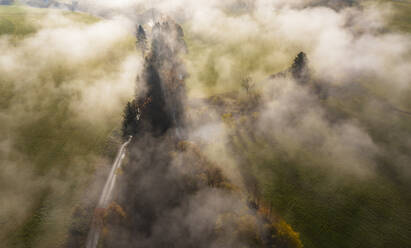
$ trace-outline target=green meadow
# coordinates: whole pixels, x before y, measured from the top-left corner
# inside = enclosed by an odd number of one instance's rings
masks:
[[[403,92],[402,98],[390,99],[390,90],[369,78],[356,79],[357,89],[336,88],[337,93],[319,101],[327,116],[334,121],[353,121],[363,128],[380,149],[375,158],[372,176],[359,177],[343,173],[337,166],[348,167],[355,166],[347,162],[335,161],[319,148],[307,146],[289,149],[254,132],[255,127],[243,123],[254,123],[253,113],[236,111],[237,107],[252,101],[252,98],[243,97],[225,102],[224,107],[218,106],[218,111],[225,113],[222,118],[234,116],[227,126],[234,154],[238,155],[243,174],[249,175],[252,186],[251,192],[256,188],[261,201],[273,208],[273,212],[285,219],[300,235],[304,247],[310,248],[377,247],[409,247],[411,243],[411,196],[409,190],[411,186],[402,170],[410,164],[408,136],[411,132],[411,115],[400,112],[410,110],[410,92]],[[191,76],[187,82],[189,92],[195,96],[198,89],[211,99],[216,95],[223,98],[227,92],[244,96],[244,90],[240,88],[242,80],[247,77],[252,78],[257,90],[268,76],[284,70],[292,65],[292,60],[299,50],[268,38],[260,37],[223,41],[191,32],[189,24],[184,28],[188,47],[190,52],[186,57]],[[387,22],[389,31],[411,32],[411,3],[396,1],[389,1],[393,12]],[[364,6],[369,5],[370,1],[365,1]]]
[[[73,62],[61,55],[39,56],[38,51],[29,45],[43,28],[45,19],[51,14],[58,15],[63,24],[53,23],[52,29],[68,23],[85,27],[98,23],[100,19],[84,14],[17,6],[0,6],[0,37],[7,48],[16,51],[13,55],[18,56],[19,63],[2,67],[2,76],[0,80],[0,155],[2,159],[0,171],[1,204],[0,221],[0,242],[2,247],[61,247],[67,238],[69,228],[72,224],[72,215],[78,205],[84,201],[86,190],[94,179],[95,173],[109,165],[116,151],[120,124],[123,104],[128,100],[124,96],[111,107],[106,110],[101,110],[107,107],[99,99],[106,96],[102,93],[98,97],[95,105],[88,103],[85,95],[93,89],[99,95],[99,89],[104,89],[104,81],[110,78],[112,84],[121,72],[121,62],[135,51],[133,36],[119,39],[108,52],[87,57],[81,62]],[[44,44],[44,50],[53,49],[53,44]],[[97,117],[92,121],[88,120],[87,115]],[[3,63],[8,63],[13,57]]]
[[[393,14],[391,22],[394,28],[405,32],[411,32],[411,2],[409,1],[390,1],[391,6],[392,6],[395,13]]]
[[[87,88],[97,81],[110,78],[115,82],[122,61],[131,53],[135,52],[134,38],[130,36],[110,47],[110,52],[99,54],[81,63],[69,63],[65,59],[49,57],[41,61],[36,60],[31,50],[22,50],[20,57],[42,65],[35,68],[34,78],[29,70],[0,71],[0,155],[3,161],[0,170],[0,208],[4,209],[0,214],[0,243],[8,247],[59,247],[64,244],[72,224],[72,216],[79,205],[84,205],[84,196],[97,171],[106,169],[115,154],[118,145],[122,108],[128,99],[124,96],[108,111],[98,111],[104,106],[81,103]],[[401,166],[409,165],[407,138],[411,132],[411,116],[393,110],[393,106],[401,110],[411,109],[411,98],[387,99],[384,90],[367,82],[360,82],[358,91],[350,95],[338,94],[319,100],[322,107],[336,120],[352,120],[361,125],[380,149],[376,158],[375,175],[365,178],[352,177],[337,170],[333,163],[323,151],[315,148],[305,149],[297,148],[291,152],[285,148],[269,142],[263,137],[250,135],[246,127],[241,127],[241,121],[253,122],[252,114],[245,112],[239,114],[243,117],[233,121],[239,125],[226,125],[232,139],[231,148],[233,153],[242,154],[241,170],[256,181],[261,202],[271,206],[274,213],[285,220],[299,233],[305,248],[389,247],[411,247],[411,205],[410,184],[401,173]],[[186,41],[189,52],[184,57],[190,76],[186,83],[191,98],[199,96],[209,98],[229,92],[241,93],[241,97],[233,101],[233,105],[241,105],[248,99],[241,87],[242,79],[251,77],[258,91],[261,83],[269,76],[288,68],[299,49],[282,44],[267,37],[251,37],[222,43],[218,40],[191,31],[188,23],[184,28]],[[41,21],[53,12],[79,25],[87,26],[101,22],[98,18],[85,14],[17,6],[0,6],[0,40],[7,40],[10,48],[17,48],[36,35],[44,25]],[[391,15],[390,28],[404,32],[411,32],[411,3],[390,1],[395,14]],[[370,102],[378,103],[372,111],[366,105]],[[97,112],[97,119],[88,120],[87,115],[93,116]]]

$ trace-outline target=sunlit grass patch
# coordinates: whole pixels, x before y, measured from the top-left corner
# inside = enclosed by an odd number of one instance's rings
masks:
[[[84,39],[77,40],[84,52],[79,54],[70,47],[61,47],[61,41],[55,36],[60,32],[77,35],[90,29],[97,33],[102,22],[95,17],[89,15],[58,10],[40,9],[18,6],[0,6],[0,37],[3,47],[0,85],[0,129],[4,131],[0,133],[0,149],[1,165],[0,169],[1,199],[0,224],[6,221],[7,225],[0,227],[0,242],[7,247],[62,247],[72,221],[72,213],[75,207],[79,203],[97,168],[105,167],[115,153],[116,145],[108,146],[109,142],[115,143],[116,139],[113,134],[120,127],[123,104],[133,95],[134,79],[125,63],[135,55],[135,41],[132,34],[122,33],[107,42],[98,40],[93,43],[85,43]],[[42,37],[51,37],[44,45]],[[97,44],[102,44],[100,49],[93,47]],[[58,22],[46,23],[49,20]],[[12,220],[7,216],[15,216]],[[79,44],[71,43],[75,47]]]

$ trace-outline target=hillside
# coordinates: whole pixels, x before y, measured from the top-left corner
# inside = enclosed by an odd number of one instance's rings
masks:
[[[0,241],[3,247],[59,247],[65,240],[68,229],[72,222],[71,217],[76,205],[84,201],[84,191],[93,180],[96,169],[102,172],[114,154],[116,141],[112,131],[119,128],[122,106],[130,95],[129,89],[133,90],[133,83],[128,84],[124,71],[128,63],[135,64],[133,39],[127,32],[114,32],[119,36],[107,42],[95,42],[105,36],[99,30],[106,25],[96,18],[83,14],[63,12],[58,10],[39,9],[13,6],[0,6],[0,45],[2,52],[0,60],[0,127],[2,131],[0,135],[0,151],[1,157],[0,180],[1,184]],[[101,99],[110,92],[117,107]],[[67,32],[82,38],[66,39]],[[100,47],[97,53],[91,52],[95,46]]]
[[[243,30],[241,26],[230,27],[229,21],[222,28],[221,33],[216,32],[211,36],[204,35],[196,29],[192,33],[190,23],[186,27],[188,48],[194,53],[188,54],[188,69],[193,76],[187,88],[193,96],[206,95],[212,107],[203,111],[217,111],[226,125],[229,143],[246,182],[249,193],[259,201],[261,208],[269,209],[285,219],[298,232],[305,247],[406,247],[410,245],[410,200],[408,174],[409,157],[407,152],[410,121],[410,92],[406,90],[394,97],[397,93],[387,88],[384,81],[378,81],[375,76],[358,73],[341,85],[323,81],[314,68],[310,68],[313,78],[304,86],[294,85],[286,79],[276,78],[268,79],[268,75],[283,71],[292,65],[294,57],[304,48],[311,54],[311,47],[304,44],[304,39],[311,40],[303,35],[302,45],[284,44],[276,36],[252,30],[250,35],[241,31],[232,35],[228,28]],[[381,27],[382,32],[409,32],[411,9],[409,3],[393,2],[385,28]],[[358,138],[359,132],[350,129],[353,122],[368,134],[352,144],[350,135]],[[310,64],[319,64],[318,59],[327,61],[327,56],[334,56],[333,51],[328,50],[320,58],[307,56]],[[219,147],[211,150],[217,161],[226,162],[219,149],[225,144],[213,145]],[[371,166],[368,155],[375,153],[369,150],[368,141],[379,147]],[[406,61],[410,61],[409,50],[398,56],[404,56]],[[364,0],[363,6],[369,9],[371,3]],[[230,33],[235,39],[225,36],[224,32]],[[338,76],[330,75],[331,79],[338,80]],[[339,69],[327,68],[333,72]],[[376,7],[386,8],[385,4]],[[409,85],[409,79],[403,83]]]
[[[0,163],[0,243],[7,247],[41,248],[204,247],[348,248],[411,247],[411,72],[411,4],[406,1],[296,0],[282,1],[219,0],[177,1],[85,1],[75,3],[76,8],[89,14],[58,9],[0,5]]]
[[[411,32],[411,19],[410,15],[411,11],[411,2],[409,1],[390,1],[384,0],[380,2],[387,3],[387,2],[392,5],[393,11],[392,16],[392,20],[391,22],[394,28],[398,29],[405,32]]]

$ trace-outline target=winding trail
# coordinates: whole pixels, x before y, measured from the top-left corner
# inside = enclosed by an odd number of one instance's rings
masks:
[[[125,156],[126,148],[132,139],[131,135],[130,138],[121,146],[114,162],[112,166],[111,170],[104,187],[98,203],[96,209],[92,222],[91,227],[88,234],[86,244],[86,248],[96,248],[99,240],[101,229],[101,216],[99,216],[95,213],[98,213],[98,210],[107,208],[109,202],[111,198],[117,177],[116,171],[120,168],[122,161]]]

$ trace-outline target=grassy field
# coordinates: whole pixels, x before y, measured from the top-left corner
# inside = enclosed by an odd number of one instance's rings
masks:
[[[291,151],[274,141],[268,141],[263,137],[253,134],[249,136],[240,134],[252,132],[257,127],[244,125],[243,119],[253,122],[250,112],[239,118],[227,129],[238,128],[232,132],[235,153],[245,165],[244,174],[251,175],[256,179],[259,186],[262,200],[271,205],[276,213],[287,221],[300,234],[304,246],[308,248],[389,247],[409,247],[411,243],[411,214],[410,207],[411,203],[410,186],[406,175],[402,175],[402,167],[408,166],[411,161],[407,155],[409,147],[407,138],[411,132],[411,117],[392,109],[392,105],[405,110],[410,109],[409,94],[404,94],[404,99],[387,99],[390,94],[383,90],[378,90],[378,84],[357,82],[360,86],[356,94],[334,95],[325,100],[321,101],[321,105],[332,118],[352,120],[365,129],[381,150],[376,157],[375,175],[366,179],[345,174],[335,169],[341,161],[335,161],[319,148],[306,146]],[[191,33],[189,27],[185,27],[186,37],[189,49],[188,60],[189,70],[193,76],[188,81],[188,88],[194,92],[199,88],[211,95],[227,92],[240,92],[241,80],[248,76],[252,77],[257,83],[269,75],[283,70],[292,64],[291,60],[299,50],[263,37],[220,41],[213,38]],[[411,32],[411,3],[389,0],[392,12],[388,21],[388,31],[398,31],[407,33]],[[376,1],[364,1],[366,6]],[[236,107],[232,106],[224,111],[229,112]],[[240,106],[240,102],[234,101],[234,105]],[[367,106],[372,101],[376,106]],[[339,165],[350,167],[351,164]]]
[[[366,0],[364,4],[375,4],[376,2],[381,4],[386,4],[388,3],[392,8],[392,13],[389,13],[391,17],[389,21],[392,29],[394,30],[398,30],[404,32],[411,32],[411,2],[408,0],[386,0],[370,1]]]
[[[124,85],[122,63],[129,55],[135,52],[133,36],[120,37],[100,52],[78,60],[70,58],[54,39],[43,45],[36,43],[40,38],[36,35],[41,31],[48,30],[43,35],[52,35],[63,30],[68,25],[76,32],[92,27],[101,21],[97,18],[84,14],[16,6],[0,6],[0,39],[4,58],[1,62],[0,95],[0,155],[1,159],[0,178],[0,241],[3,247],[60,247],[66,239],[75,207],[81,202],[97,168],[106,168],[115,152],[117,139],[112,135],[120,126],[123,103],[127,101],[127,94],[117,98],[112,105],[103,103],[116,95],[106,95],[106,91],[122,83],[125,87],[130,87],[128,96],[132,96],[134,82]],[[86,93],[96,97],[94,103],[88,101]],[[51,17],[61,22],[43,23]],[[92,49],[92,44],[85,44],[86,49]],[[50,55],[43,55],[50,51]]]
[[[292,133],[286,134],[286,140],[276,140],[276,126],[272,125],[272,131],[264,130],[262,136],[254,125],[249,126],[244,124],[244,119],[254,123],[252,114],[245,114],[234,121],[236,129],[232,133],[234,151],[240,158],[243,174],[250,178],[251,190],[257,188],[262,202],[272,207],[274,212],[286,220],[300,235],[304,247],[312,248],[385,247],[408,247],[411,243],[410,237],[411,213],[409,207],[411,203],[409,176],[402,172],[411,162],[408,152],[409,146],[407,138],[411,132],[411,116],[391,110],[384,102],[372,94],[372,90],[366,90],[356,94],[330,96],[321,102],[328,115],[339,121],[352,120],[365,129],[379,149],[372,166],[368,168],[373,173],[363,176],[347,173],[346,169],[356,165],[360,161],[345,161],[349,157],[333,158],[325,146],[291,142],[287,143],[288,139],[294,140]],[[369,102],[374,103],[372,112],[366,107]],[[309,131],[315,134],[322,131],[314,129]],[[287,129],[296,128],[291,123]]]
[[[283,70],[288,66],[294,56],[298,53],[298,49],[294,47],[285,47],[277,40],[270,36],[240,36],[234,39],[221,40],[221,37],[218,38],[210,37],[191,31],[191,27],[188,25],[184,27],[185,33],[185,38],[189,52],[185,58],[186,65],[191,77],[187,82],[189,94],[197,95],[202,94],[208,96],[235,91],[239,89],[243,79],[250,77],[255,82],[264,80],[267,76]]]
[[[394,8],[395,13],[392,20],[392,25],[397,28],[403,31],[407,32],[411,32],[411,2],[409,1],[402,1],[404,2],[398,1],[391,1],[391,3]]]
[[[72,12],[62,12],[58,10],[42,9],[37,8],[33,8],[22,6],[10,5],[12,6],[0,6],[0,35],[8,34],[20,38],[36,31],[38,21],[47,14],[55,12],[67,17],[74,21],[81,23],[89,24],[97,22],[98,18],[89,15]]]
[[[116,138],[110,137],[119,128],[122,107],[127,99],[123,97],[106,111],[103,103],[93,104],[81,101],[87,93],[83,90],[107,79],[112,83],[119,80],[120,64],[129,54],[134,52],[134,39],[129,37],[112,46],[104,53],[85,59],[83,63],[72,63],[53,55],[36,59],[37,51],[26,44],[43,28],[45,19],[51,12],[64,18],[65,22],[80,24],[85,27],[101,22],[97,18],[83,14],[17,6],[0,6],[0,45],[7,43],[9,49],[17,49],[22,65],[14,67],[0,67],[0,135],[0,153],[2,166],[0,170],[0,242],[7,247],[58,247],[64,242],[71,224],[71,216],[97,168],[102,168],[109,163],[116,147]],[[391,167],[407,163],[408,141],[404,139],[411,132],[411,118],[391,113],[385,118],[377,118],[385,108],[377,109],[375,117],[362,111],[365,102],[383,98],[384,94],[373,88],[367,88],[365,95],[352,95],[348,98],[332,97],[322,103],[324,108],[341,118],[351,118],[362,124],[374,140],[385,152],[378,156],[378,176],[367,181],[346,177],[322,168],[331,163],[324,154],[299,150],[292,155],[274,145],[260,141],[243,150],[243,144],[239,144],[237,148],[251,164],[246,171],[259,180],[263,200],[273,205],[275,211],[298,231],[305,246],[309,248],[350,247],[406,247],[410,245],[410,198],[408,190],[409,184]],[[256,83],[288,67],[299,50],[273,41],[271,36],[257,37],[242,37],[223,43],[217,39],[192,33],[188,25],[184,28],[189,52],[185,58],[191,76],[187,81],[189,94],[210,96],[226,92],[239,91],[243,78],[252,77]],[[391,21],[392,29],[411,32],[411,4],[391,1],[394,12]],[[90,91],[97,92],[105,87],[91,87]],[[411,105],[405,101],[400,107],[404,108]],[[132,95],[133,84],[127,89]],[[98,97],[111,96],[109,92]],[[96,111],[105,113],[95,116]]]

